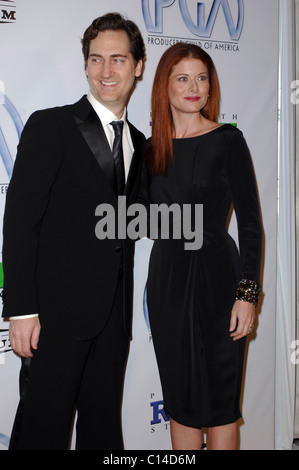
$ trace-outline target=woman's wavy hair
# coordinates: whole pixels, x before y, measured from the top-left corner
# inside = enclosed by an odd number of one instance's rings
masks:
[[[153,85],[151,101],[152,123],[152,138],[147,150],[146,159],[147,166],[156,174],[159,173],[163,175],[167,174],[169,158],[172,158],[172,117],[170,107],[168,92],[168,85],[169,79],[173,66],[177,64],[182,60],[188,58],[193,58],[201,60],[207,68],[210,87],[209,96],[209,100],[200,113],[205,117],[213,121],[217,121],[220,109],[220,90],[217,72],[214,64],[210,56],[201,48],[193,44],[181,43],[177,43],[166,50],[160,60],[157,67]]]

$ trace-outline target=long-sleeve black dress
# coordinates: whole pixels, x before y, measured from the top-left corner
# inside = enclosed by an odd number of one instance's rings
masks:
[[[245,338],[233,342],[229,330],[231,312],[239,282],[243,279],[259,282],[262,231],[255,180],[250,154],[242,132],[233,126],[226,124],[198,137],[173,140],[173,160],[169,160],[168,176],[154,175],[148,170],[148,193],[151,204],[185,204],[203,204],[203,243],[201,249],[187,251],[184,239],[156,239],[151,252],[147,285],[147,299],[150,323],[163,393],[165,411],[175,420],[184,425],[195,427],[207,427],[227,424],[236,421],[241,415],[239,406],[244,354]],[[227,221],[232,202],[235,210],[238,224],[239,250],[231,236],[227,232]]]

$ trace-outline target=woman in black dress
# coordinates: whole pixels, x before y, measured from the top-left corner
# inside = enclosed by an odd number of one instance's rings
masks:
[[[200,449],[202,445],[202,428],[207,428],[207,449],[237,449],[237,420],[241,416],[239,404],[246,335],[254,328],[255,310],[260,290],[259,279],[261,248],[261,225],[255,181],[249,150],[240,130],[230,124],[221,125],[217,124],[220,96],[217,74],[210,56],[197,46],[180,43],[169,48],[163,55],[158,65],[152,91],[152,135],[147,154],[147,192],[151,204],[178,204],[183,209],[185,204],[192,207],[193,230],[197,204],[203,206],[203,242],[200,249],[186,249],[184,237],[164,239],[161,235],[154,243],[151,254],[147,286],[148,311],[163,393],[165,410],[170,418],[173,449]],[[232,203],[236,212],[239,238],[239,250],[226,229],[227,219]]]

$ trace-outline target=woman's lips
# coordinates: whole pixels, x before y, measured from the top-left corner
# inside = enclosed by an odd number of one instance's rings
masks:
[[[196,96],[192,96],[194,97],[185,97],[185,100],[192,102],[195,102],[200,100],[200,97]]]

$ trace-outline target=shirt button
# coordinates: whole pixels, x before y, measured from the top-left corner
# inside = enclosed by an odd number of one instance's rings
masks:
[[[115,249],[115,253],[120,253],[121,251],[121,247],[117,246]]]

